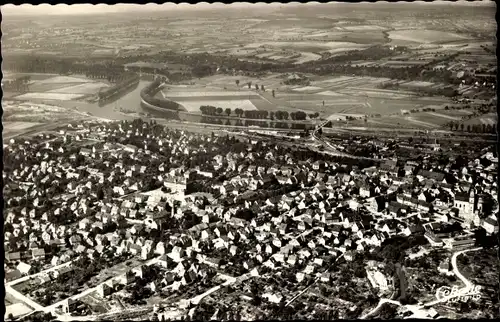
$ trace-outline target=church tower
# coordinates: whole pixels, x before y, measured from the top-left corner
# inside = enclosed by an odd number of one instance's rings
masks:
[[[475,189],[473,188],[471,188],[469,195],[469,203],[467,206],[466,219],[467,222],[472,222],[474,217],[474,213],[475,197]]]
[[[475,208],[475,188],[471,188],[469,196],[469,204],[471,208],[470,212],[474,212]]]

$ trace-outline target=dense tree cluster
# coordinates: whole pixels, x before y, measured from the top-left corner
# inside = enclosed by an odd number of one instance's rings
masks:
[[[22,77],[18,77],[13,80],[4,80],[3,87],[4,91],[24,92],[28,91],[29,88],[29,84],[31,80],[31,76],[20,76]]]
[[[178,111],[183,108],[177,103],[173,101],[169,100],[165,98],[158,98],[154,96],[161,90],[162,79],[157,79],[155,80],[143,89],[140,94],[142,100],[151,105],[164,109],[174,111]]]
[[[123,92],[128,90],[130,87],[138,85],[140,79],[138,75],[134,74],[126,74],[119,83],[100,91],[98,94],[98,99],[101,101],[106,101],[120,96]]]
[[[242,110],[241,108],[237,108],[234,110],[234,114],[239,117],[243,117],[249,119],[255,119],[288,120],[290,116],[291,120],[306,120],[308,115],[304,112],[300,111],[289,113],[286,111],[282,111],[270,112],[266,110]],[[223,109],[219,107],[207,105],[203,105],[199,107],[202,115],[213,116],[221,116],[225,112],[229,117],[231,113],[231,108]],[[310,118],[314,118],[319,117],[319,113],[308,114]]]

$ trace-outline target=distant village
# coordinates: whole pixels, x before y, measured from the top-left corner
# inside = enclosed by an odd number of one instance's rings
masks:
[[[498,232],[497,168],[498,160],[493,147],[469,146],[470,154],[457,156],[450,153],[445,160],[431,153],[425,158],[386,158],[368,167],[326,157],[318,159],[266,140],[237,139],[226,134],[205,135],[169,130],[155,123],[136,120],[132,122],[80,123],[29,138],[11,140],[4,145],[5,284],[7,293],[23,301],[33,308],[54,315],[91,316],[113,312],[135,313],[143,309],[156,320],[180,319],[168,316],[174,306],[185,319],[272,319],[289,310],[293,318],[358,318],[375,307],[379,297],[393,295],[400,301],[425,302],[424,295],[404,291],[398,279],[400,272],[398,258],[403,255],[406,267],[439,253],[437,264],[424,268],[431,277],[446,282],[452,268],[446,254],[478,246],[478,236],[495,236]],[[339,280],[363,281],[351,291],[343,290]],[[423,316],[411,311],[410,317],[436,318],[436,310],[428,310]],[[319,287],[318,294],[302,293],[312,282]],[[394,145],[380,140],[380,151],[386,151]]]

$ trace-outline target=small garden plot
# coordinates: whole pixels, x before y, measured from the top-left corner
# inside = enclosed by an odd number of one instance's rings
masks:
[[[84,96],[85,95],[80,94],[58,93],[40,93],[34,92],[36,93],[28,93],[17,96],[16,95],[16,99],[27,99],[25,100],[34,99],[39,99],[56,100],[60,100],[67,101],[77,99]]]
[[[229,100],[223,100],[219,101],[213,100],[206,100],[183,102],[180,104],[189,112],[193,112],[197,113],[200,112],[200,106],[205,105],[209,105],[219,107],[223,109],[229,108],[233,111],[238,108],[245,110],[258,110],[255,106],[249,99],[245,100],[233,100],[227,99]]]
[[[109,87],[109,85],[104,83],[98,82],[94,83],[88,83],[71,86],[66,87],[52,90],[49,92],[53,93],[57,93],[78,94],[92,94],[96,93],[102,88]]]
[[[102,314],[106,313],[111,310],[111,308],[109,304],[104,300],[98,297],[97,292],[92,292],[92,293],[83,297],[78,300],[80,300],[91,308],[92,311],[97,314]]]
[[[41,83],[50,84],[64,83],[62,84],[73,83],[89,83],[93,82],[92,80],[88,79],[75,77],[65,76],[58,76],[54,77],[38,81]]]
[[[30,307],[23,303],[16,303],[14,304],[5,306],[5,314],[4,318],[6,319],[11,315],[15,318],[29,313],[33,311]]]

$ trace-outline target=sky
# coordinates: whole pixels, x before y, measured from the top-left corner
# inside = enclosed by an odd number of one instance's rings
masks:
[[[93,5],[89,4],[79,4],[69,5],[65,4],[51,5],[47,4],[37,5],[25,4],[17,6],[9,4],[1,6],[2,14],[22,15],[23,14],[52,14],[57,15],[80,14],[106,13],[121,12],[144,12],[156,10],[187,10],[214,9],[223,8],[227,6],[226,4],[216,2],[212,4],[202,2],[195,5],[184,3],[177,4],[167,3],[160,5],[151,3],[143,5],[127,4],[106,5],[106,4]],[[236,3],[229,5],[233,8],[239,8],[243,9],[249,6],[253,6],[256,4],[240,3]],[[282,4],[276,3],[267,4],[262,3],[260,5],[277,7]]]
[[[278,7],[284,5],[276,2],[268,4],[264,3],[246,3],[238,2],[229,5],[217,2],[210,4],[205,2],[201,2],[195,5],[184,3],[177,4],[167,3],[160,5],[151,3],[146,5],[126,4],[107,5],[105,4],[94,5],[90,4],[79,4],[69,5],[65,4],[53,5],[45,4],[37,5],[25,4],[17,6],[10,4],[0,6],[3,15],[30,15],[34,14],[41,15],[49,15],[93,14],[100,13],[127,12],[145,12],[155,10],[169,10],[167,11],[177,10],[223,9],[227,7],[244,9],[250,6],[253,7]],[[451,5],[455,5],[476,6],[481,4],[486,5],[493,5],[495,1],[487,0],[468,2],[464,1],[452,2],[445,1],[421,2],[421,4],[427,4],[427,5],[447,3]],[[419,2],[413,2],[414,4]],[[354,2],[352,5],[356,5]]]

